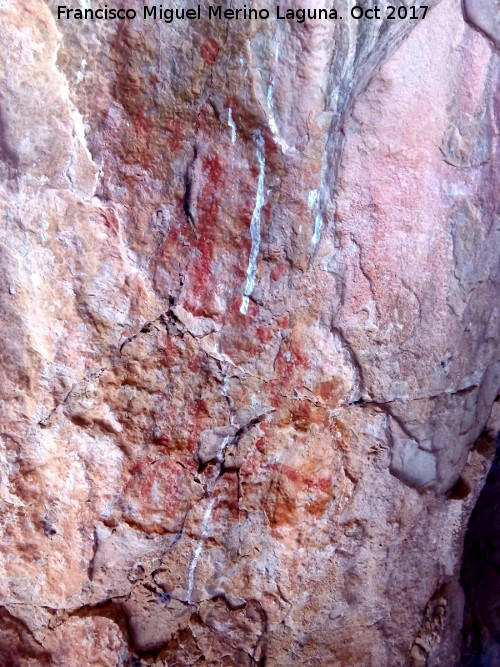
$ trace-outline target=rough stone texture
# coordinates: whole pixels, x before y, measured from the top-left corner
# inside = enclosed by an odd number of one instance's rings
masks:
[[[498,2],[465,1],[466,23],[459,0],[431,1],[425,21],[255,22],[56,21],[56,1],[6,0],[0,3],[1,272],[0,489],[2,503],[0,653],[2,664],[31,665],[454,665],[459,660],[463,598],[458,581],[464,532],[492,458],[488,448],[474,447],[486,424],[499,387],[498,214]]]
[[[484,33],[488,38],[492,40],[496,47],[500,47],[500,0],[464,0],[464,12],[466,17],[473,25]]]

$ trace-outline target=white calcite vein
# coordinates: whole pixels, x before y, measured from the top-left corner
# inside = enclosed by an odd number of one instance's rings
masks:
[[[236,125],[233,119],[232,115],[232,111],[231,107],[229,107],[228,112],[228,123],[227,123],[231,130],[231,139],[233,144],[235,144],[236,140],[237,130]]]
[[[226,436],[222,441],[218,452],[214,482],[210,492],[211,496],[203,517],[201,536],[196,547],[189,567],[188,576],[188,585],[186,603],[191,604],[194,585],[194,578],[197,566],[205,541],[208,536],[212,514],[216,499],[213,493],[213,488],[220,474],[222,463],[222,456],[230,437]]]
[[[316,216],[315,214],[313,233],[311,241],[312,245],[315,246],[319,243],[323,226],[323,219],[321,211],[321,194],[324,187],[324,164],[323,166],[320,190],[311,190],[308,197],[308,209],[312,211],[316,209]]]
[[[275,115],[274,104],[274,77],[271,77],[271,79],[267,89],[267,103],[268,111],[267,111],[269,127],[271,131],[275,142],[285,154],[294,152],[295,148],[291,146],[281,137]],[[279,58],[279,46],[277,46],[275,53],[275,61],[278,62]]]
[[[261,219],[261,210],[264,204],[264,182],[265,172],[264,141],[262,135],[259,130],[256,136],[256,154],[260,169],[257,185],[256,201],[250,225],[250,230],[252,243],[247,270],[247,279],[240,309],[241,314],[247,314],[249,303],[249,297],[254,289],[257,272],[257,260],[259,252],[261,235],[260,231]]]

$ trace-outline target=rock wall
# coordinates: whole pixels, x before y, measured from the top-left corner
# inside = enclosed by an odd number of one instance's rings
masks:
[[[454,665],[459,660],[463,599],[458,581],[464,532],[492,458],[490,448],[474,446],[484,429],[499,388],[499,304],[498,1],[429,0],[425,20],[348,20],[348,0],[335,3],[344,20],[176,20],[59,20],[55,0],[4,0],[0,5],[1,271],[0,491],[2,499],[0,653],[1,665],[405,665]],[[315,7],[292,0],[286,8]],[[134,0],[116,6],[141,8]]]

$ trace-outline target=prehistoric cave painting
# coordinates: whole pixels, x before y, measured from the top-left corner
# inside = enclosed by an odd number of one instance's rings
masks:
[[[465,24],[459,0],[430,1],[426,19],[238,22],[190,21],[56,22],[56,0],[3,0],[1,7],[3,142],[20,157],[0,189],[6,208],[0,240],[2,334],[0,492],[2,516],[0,550],[2,659],[13,664],[24,656],[61,666],[69,650],[80,667],[93,649],[102,664],[282,666],[399,665],[424,642],[453,665],[456,618],[440,600],[459,570],[461,538],[488,460],[470,446],[483,428],[498,387],[497,158],[492,84],[498,64],[485,37]],[[351,2],[340,0],[337,9],[346,15]]]

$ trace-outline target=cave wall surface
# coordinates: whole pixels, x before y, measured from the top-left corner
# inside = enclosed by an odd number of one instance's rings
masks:
[[[455,665],[459,659],[463,598],[458,580],[465,529],[491,460],[491,448],[478,445],[499,390],[499,58],[499,1],[430,0],[425,21],[248,21],[58,21],[56,0],[1,0],[0,5],[0,151],[2,222],[0,229],[0,501],[0,665],[198,665],[337,666]],[[351,3],[341,0],[334,5],[347,16]],[[287,8],[323,6],[291,1]]]

